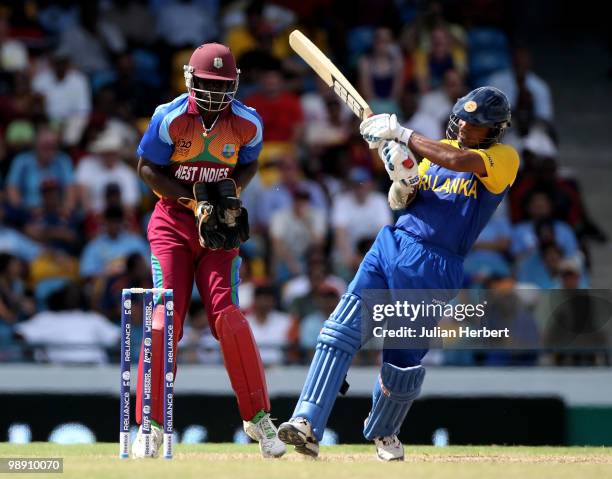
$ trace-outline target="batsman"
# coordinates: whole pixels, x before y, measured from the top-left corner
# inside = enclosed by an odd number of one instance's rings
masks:
[[[259,442],[263,457],[281,457],[286,447],[277,437],[277,431],[270,417],[270,403],[261,358],[249,325],[238,306],[238,294],[240,258],[238,252],[239,245],[250,237],[247,212],[240,201],[240,192],[256,174],[258,157],[262,147],[263,122],[257,112],[235,99],[240,74],[231,51],[225,45],[210,43],[198,47],[184,67],[184,75],[187,91],[170,102],[157,107],[137,149],[139,175],[159,198],[148,225],[154,287],[174,290],[174,352],[182,335],[184,319],[189,307],[194,280],[207,312],[211,331],[220,344],[226,369],[236,396],[245,431],[253,439]],[[157,456],[162,441],[163,393],[163,332],[164,310],[161,304],[156,306],[153,319],[152,390],[152,456]],[[141,353],[138,377],[137,422],[141,423],[143,355]],[[144,442],[141,427],[131,451],[134,457],[144,457]]]
[[[519,156],[511,146],[500,143],[511,116],[508,100],[501,91],[492,87],[481,87],[460,98],[452,108],[445,140],[434,141],[399,125],[395,115],[379,114],[361,121],[360,132],[371,148],[376,148],[392,181],[387,198],[393,210],[407,209],[394,226],[383,228],[363,260],[352,282],[320,332],[316,349],[302,392],[291,419],[279,426],[279,439],[295,446],[297,452],[316,457],[328,418],[353,357],[362,344],[361,320],[362,294],[364,290],[424,289],[456,292],[462,284],[464,258],[514,181],[519,167]],[[404,460],[404,448],[397,435],[413,402],[419,394],[426,374],[421,361],[427,349],[383,349],[381,371],[374,385],[371,410],[364,423],[363,433],[366,439],[374,441],[378,458],[385,461]],[[423,158],[417,166],[416,157]]]

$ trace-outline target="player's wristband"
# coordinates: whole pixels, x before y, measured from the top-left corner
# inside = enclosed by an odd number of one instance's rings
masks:
[[[412,136],[413,132],[411,129],[399,126],[397,129],[397,140],[407,146],[411,136]]]

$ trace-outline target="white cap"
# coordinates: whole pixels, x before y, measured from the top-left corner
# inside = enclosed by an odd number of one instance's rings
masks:
[[[94,141],[89,146],[89,151],[94,154],[119,152],[123,150],[124,145],[122,137],[115,129],[108,128],[100,133]]]
[[[537,126],[532,128],[531,128],[528,134],[523,141],[523,150],[529,151],[538,156],[553,158],[557,156],[558,150],[552,139],[550,137],[542,127]]]

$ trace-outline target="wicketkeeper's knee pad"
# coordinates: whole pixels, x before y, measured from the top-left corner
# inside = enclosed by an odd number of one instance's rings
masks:
[[[237,306],[232,305],[222,311],[216,320],[215,325],[224,359],[225,366],[238,401],[241,416],[243,420],[249,421],[261,410],[270,411],[270,403],[266,385],[264,370],[258,348],[255,342],[249,323]]]
[[[326,423],[336,398],[354,355],[361,345],[361,299],[357,296],[345,293],[334,311],[324,325],[319,335],[315,353],[299,400],[292,417],[304,417],[310,421],[316,438],[321,441]]]
[[[421,365],[405,368],[401,368],[388,363],[383,363],[375,391],[371,413],[366,421],[363,432],[366,439],[372,440],[376,437],[382,437],[397,434],[414,400],[419,395],[425,375],[425,369]]]

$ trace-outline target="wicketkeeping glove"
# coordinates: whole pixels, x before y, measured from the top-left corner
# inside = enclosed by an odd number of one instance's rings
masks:
[[[179,203],[188,208],[192,209],[196,218],[196,225],[198,232],[200,246],[214,250],[223,248],[225,244],[226,238],[219,226],[217,215],[215,213],[215,208],[211,200],[206,184],[202,182],[198,182],[193,185],[194,199],[188,198],[179,198]]]
[[[221,230],[225,236],[224,248],[228,250],[238,248],[241,243],[249,240],[249,226],[247,209],[242,206],[242,202],[239,198],[239,190],[236,185],[234,180],[230,178],[226,178],[216,183],[218,196],[217,209],[217,213]]]

